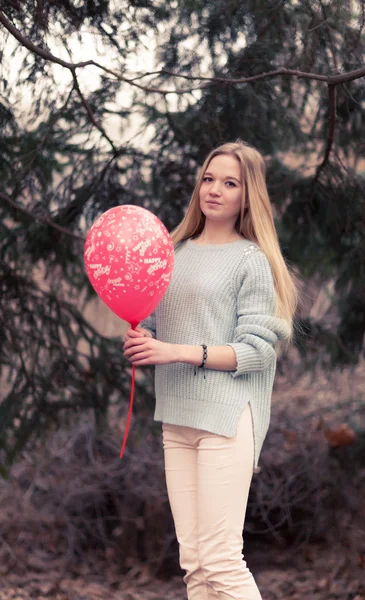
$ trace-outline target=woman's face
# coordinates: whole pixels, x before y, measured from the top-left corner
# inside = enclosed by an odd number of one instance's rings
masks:
[[[200,206],[201,210],[207,219],[221,222],[226,221],[227,225],[234,226],[241,211],[242,197],[242,185],[240,163],[234,156],[222,154],[214,157],[210,162],[204,174],[199,194]]]

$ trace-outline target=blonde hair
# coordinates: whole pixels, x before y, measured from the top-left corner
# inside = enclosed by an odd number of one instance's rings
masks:
[[[206,159],[200,171],[199,176],[184,218],[171,234],[175,246],[182,241],[199,235],[204,230],[205,217],[200,208],[199,194],[204,175],[210,162],[215,156],[224,155],[234,156],[240,164],[241,176],[243,184],[242,205],[243,209],[236,223],[237,232],[247,239],[258,244],[268,258],[272,271],[276,294],[276,300],[275,315],[288,321],[291,331],[291,339],[293,332],[293,319],[298,303],[298,289],[295,277],[286,263],[281,251],[273,217],[272,209],[265,181],[266,169],[263,157],[255,148],[241,141],[226,143],[213,150]]]

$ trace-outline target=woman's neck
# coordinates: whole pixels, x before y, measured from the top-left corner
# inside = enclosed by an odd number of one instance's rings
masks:
[[[244,238],[235,230],[227,231],[227,229],[213,228],[206,225],[200,235],[194,240],[198,243],[205,244],[221,244],[228,243],[239,240]]]

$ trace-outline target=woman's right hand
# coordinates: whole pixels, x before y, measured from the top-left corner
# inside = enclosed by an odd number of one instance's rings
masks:
[[[152,333],[148,330],[141,327],[137,326],[136,331],[131,328],[129,328],[122,338],[124,342],[129,341],[127,340],[131,338],[142,337],[148,337],[153,338]]]

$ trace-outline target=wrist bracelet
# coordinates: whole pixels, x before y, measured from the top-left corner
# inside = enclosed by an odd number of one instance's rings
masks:
[[[207,347],[204,343],[202,346],[203,350],[203,358],[202,362],[199,366],[198,368],[204,368],[207,358]],[[196,375],[196,371],[197,367],[195,365],[194,370],[194,375]],[[205,375],[205,369],[204,372],[204,379],[206,378]]]
[[[204,343],[202,346],[203,350],[203,358],[202,362],[199,366],[199,368],[204,368],[207,358],[207,347]]]

